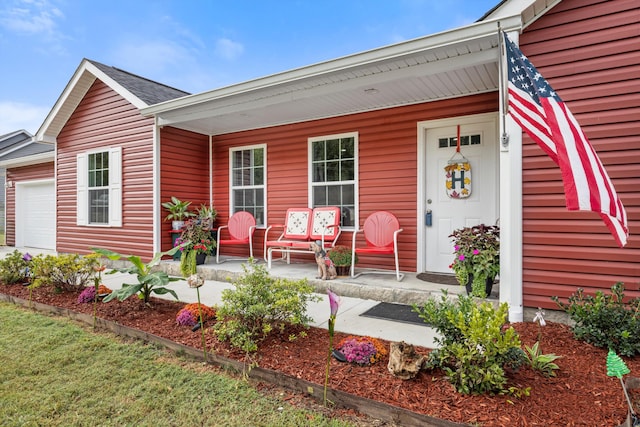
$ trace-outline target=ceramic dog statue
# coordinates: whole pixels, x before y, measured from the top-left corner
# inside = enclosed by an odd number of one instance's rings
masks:
[[[335,267],[331,261],[326,256],[326,251],[323,249],[320,241],[310,243],[310,249],[314,252],[316,261],[318,265],[318,274],[317,279],[328,280],[335,279],[337,275]]]

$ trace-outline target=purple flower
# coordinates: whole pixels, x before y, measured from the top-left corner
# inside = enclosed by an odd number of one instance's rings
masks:
[[[460,262],[461,261],[464,261],[465,259],[465,257],[462,253],[459,257]]]
[[[459,245],[455,245],[454,247],[454,251],[456,252],[460,249]]]
[[[23,255],[23,260],[27,262],[28,262],[32,260],[32,257],[28,252]]]
[[[96,293],[95,287],[91,286],[92,287],[86,287],[79,295],[77,301],[79,303],[89,303],[94,301]]]
[[[190,311],[185,309],[181,309],[176,317],[176,321],[178,325],[191,327],[195,325],[197,321],[195,317]]]
[[[474,249],[473,252],[474,255],[477,255],[481,252],[477,249]]]
[[[338,295],[328,289],[327,292],[329,298],[330,308],[330,315],[335,318],[337,314],[340,303],[340,299]]]

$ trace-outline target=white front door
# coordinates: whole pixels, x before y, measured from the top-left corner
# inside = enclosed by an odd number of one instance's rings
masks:
[[[431,211],[431,226],[427,225],[425,220],[426,234],[426,270],[432,272],[453,273],[449,266],[453,260],[453,245],[449,236],[455,229],[484,223],[488,225],[495,224],[498,218],[498,196],[499,192],[498,181],[498,145],[496,124],[495,120],[488,121],[484,116],[485,121],[469,122],[461,117],[460,124],[461,145],[460,152],[471,164],[471,195],[467,198],[457,199],[449,197],[446,188],[446,173],[444,169],[448,162],[456,152],[457,125],[429,128],[425,129],[426,153],[426,209]]]

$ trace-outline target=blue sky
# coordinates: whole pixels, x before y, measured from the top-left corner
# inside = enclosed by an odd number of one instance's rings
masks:
[[[497,4],[499,0],[246,0],[0,0],[0,135],[22,129],[35,133],[67,84],[83,58],[95,60],[192,93],[196,93],[380,47],[472,23]]]

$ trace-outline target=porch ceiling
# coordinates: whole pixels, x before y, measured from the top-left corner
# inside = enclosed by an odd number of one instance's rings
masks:
[[[158,116],[158,123],[209,135],[213,135],[318,119],[498,90],[498,54],[497,22],[490,21],[334,60],[200,94],[185,97],[143,109],[142,114]],[[521,21],[518,16],[499,21],[504,30],[518,29]]]

